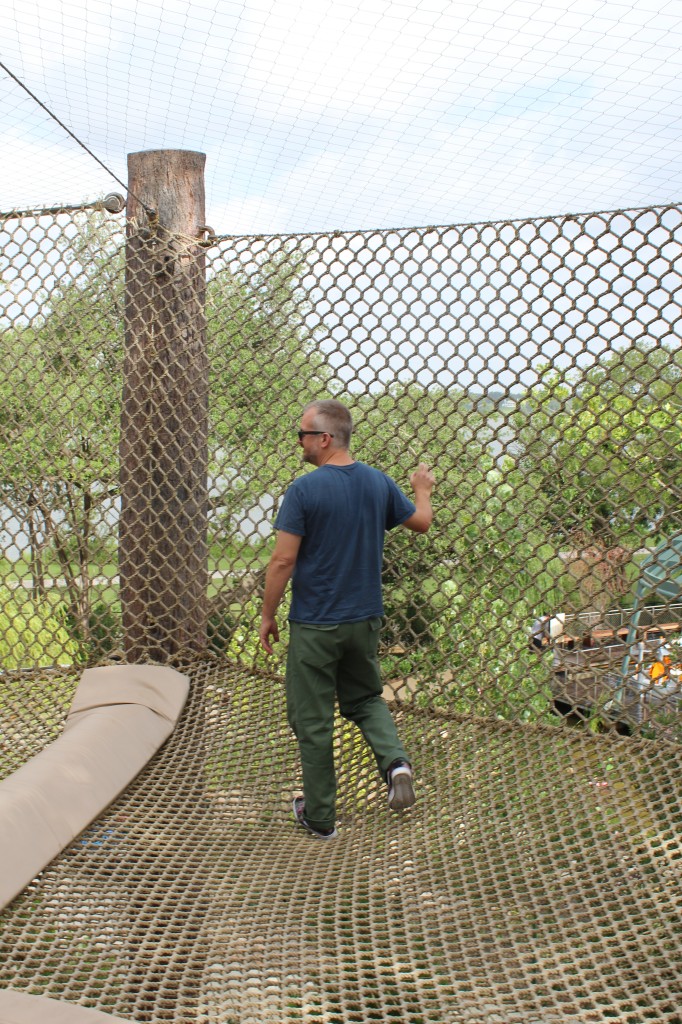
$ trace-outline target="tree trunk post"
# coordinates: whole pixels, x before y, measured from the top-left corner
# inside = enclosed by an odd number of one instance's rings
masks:
[[[161,149],[128,155],[129,187],[126,254],[125,347],[120,456],[121,490],[119,565],[125,653],[129,661],[182,661],[199,655],[206,649],[208,554],[207,550],[208,384],[205,312],[205,254],[200,242],[205,221],[204,186],[205,154]]]

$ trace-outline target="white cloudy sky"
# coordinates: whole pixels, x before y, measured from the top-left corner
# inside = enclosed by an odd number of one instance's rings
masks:
[[[682,2],[674,0],[348,0],[3,0],[0,61],[58,116],[112,173],[125,182],[127,152],[159,148],[196,149],[207,153],[207,221],[220,233],[299,231],[455,223],[663,204],[682,200]],[[120,188],[115,179],[78,145],[0,68],[0,209],[79,202]]]

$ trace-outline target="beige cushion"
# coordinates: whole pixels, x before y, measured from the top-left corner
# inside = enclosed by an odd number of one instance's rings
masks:
[[[138,774],[172,732],[187,697],[189,678],[168,668],[156,666],[115,666],[84,671],[61,736],[0,784],[0,908],[8,903],[60,852],[114,800]]]
[[[125,1024],[122,1018],[113,1016],[102,1012],[40,996],[30,995],[10,990],[0,990],[0,1024],[117,1024]]]
[[[147,665],[126,665],[101,667],[88,669],[83,672],[70,709],[69,716],[81,711],[104,706],[127,704],[141,705],[150,709],[175,725],[186,700],[188,689],[188,678],[167,667]]]

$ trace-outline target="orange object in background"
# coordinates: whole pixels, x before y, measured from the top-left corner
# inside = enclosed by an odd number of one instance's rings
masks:
[[[669,681],[669,672],[672,662],[670,655],[664,655],[662,659],[658,659],[652,663],[649,672],[649,676],[653,684],[661,684]]]

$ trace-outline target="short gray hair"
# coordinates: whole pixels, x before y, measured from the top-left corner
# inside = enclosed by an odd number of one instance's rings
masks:
[[[316,429],[321,429],[333,435],[334,439],[333,447],[347,449],[350,443],[353,427],[352,417],[349,411],[340,401],[333,399],[325,399],[311,402],[306,405],[303,411],[314,410],[315,414],[314,422]]]

